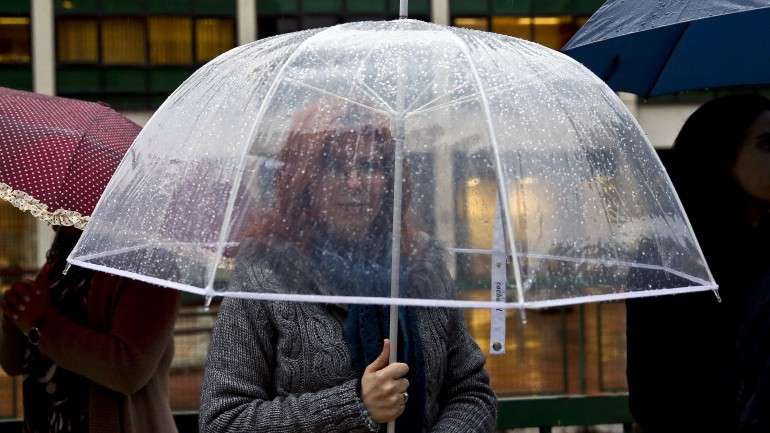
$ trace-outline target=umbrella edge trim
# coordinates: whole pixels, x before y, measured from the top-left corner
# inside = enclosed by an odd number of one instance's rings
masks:
[[[26,212],[50,225],[71,226],[83,230],[90,219],[89,215],[83,215],[79,212],[60,208],[52,212],[48,210],[48,206],[31,195],[23,191],[13,189],[10,185],[0,182],[0,199],[4,200],[23,212]]]
[[[419,307],[478,308],[504,309],[530,309],[535,310],[599,302],[623,301],[628,299],[663,296],[718,290],[719,286],[712,282],[708,284],[662,289],[591,295],[587,295],[549,300],[538,300],[521,302],[506,302],[442,299],[402,298],[318,295],[304,294],[244,292],[238,291],[217,291],[172,281],[84,261],[77,257],[69,256],[67,262],[78,267],[111,274],[198,295],[216,297],[227,297],[267,301],[283,301],[325,303],[388,305]]]

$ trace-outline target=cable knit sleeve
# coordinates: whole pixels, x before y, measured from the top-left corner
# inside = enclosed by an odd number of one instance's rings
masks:
[[[497,405],[496,397],[489,383],[489,377],[484,369],[485,357],[465,327],[461,310],[450,310],[450,326],[453,334],[448,340],[447,371],[440,399],[444,403],[438,421],[430,431],[434,433],[470,433],[495,432]]]
[[[271,320],[268,304],[253,300],[225,299],[222,304],[212,337],[202,388],[200,415],[200,431],[204,433],[233,432],[278,433],[321,432],[325,433],[350,432],[369,432],[363,413],[363,405],[357,394],[357,380],[353,379],[320,391],[277,397],[273,389],[276,331]]]

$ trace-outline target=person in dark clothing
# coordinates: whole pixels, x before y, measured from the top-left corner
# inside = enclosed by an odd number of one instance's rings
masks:
[[[760,281],[770,273],[770,229],[770,100],[758,95],[736,95],[716,99],[704,104],[689,118],[678,135],[668,163],[671,177],[720,290],[721,302],[711,292],[627,301],[628,378],[631,412],[644,433],[675,432],[701,432],[770,431],[750,429],[750,425],[767,425],[770,415],[767,410],[760,411],[757,403],[766,399],[769,390],[758,381],[770,374],[770,351],[767,346],[769,328],[757,325],[768,322],[770,297],[759,292]],[[763,340],[761,347],[752,351]]]
[[[6,291],[0,305],[0,367],[10,376],[23,376],[23,393],[24,407],[23,432],[28,433],[137,433],[142,432],[177,433],[169,401],[169,373],[174,352],[173,331],[180,302],[180,292],[117,276],[74,267],[63,275],[67,257],[82,233],[79,229],[59,226],[45,264],[33,282],[19,281]]]

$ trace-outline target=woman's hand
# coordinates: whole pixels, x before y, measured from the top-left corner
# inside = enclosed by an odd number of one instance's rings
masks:
[[[403,413],[407,399],[406,392],[409,386],[408,380],[404,376],[410,371],[406,363],[398,363],[388,364],[390,349],[390,341],[385,338],[382,352],[365,370],[361,380],[361,397],[372,420],[378,423],[386,423],[394,420]]]
[[[50,308],[50,302],[48,286],[48,265],[42,269],[35,281],[26,281],[14,283],[9,290],[5,292],[1,307],[3,311],[3,316],[12,322],[20,330],[26,335],[32,327],[36,325],[43,318]]]

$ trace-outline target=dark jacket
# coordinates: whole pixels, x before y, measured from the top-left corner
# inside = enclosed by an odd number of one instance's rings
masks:
[[[273,433],[316,432],[368,432],[363,414],[363,405],[357,393],[358,376],[351,363],[351,356],[343,334],[345,308],[327,304],[272,302],[228,298],[224,300],[214,329],[202,387],[199,430],[206,433],[243,431]],[[415,308],[424,353],[426,381],[425,431],[466,433],[495,431],[496,400],[484,368],[484,356],[465,328],[461,310],[438,308]],[[324,283],[311,264],[296,255],[284,261],[285,266],[277,266],[276,260],[262,260],[247,251],[239,253],[240,263],[233,278],[243,289],[285,293],[295,291],[286,285],[314,284],[322,294]],[[448,275],[426,271],[420,275],[433,275],[432,284],[446,284]],[[244,257],[255,256],[251,264],[243,265]],[[444,269],[438,262],[432,271]],[[286,269],[289,265],[295,267],[287,273]]]
[[[737,407],[738,413],[738,431],[742,433],[763,433],[770,432],[770,270],[767,275],[752,287],[748,291],[746,299],[741,308],[743,320],[737,336],[736,347],[737,351],[736,368]]]

